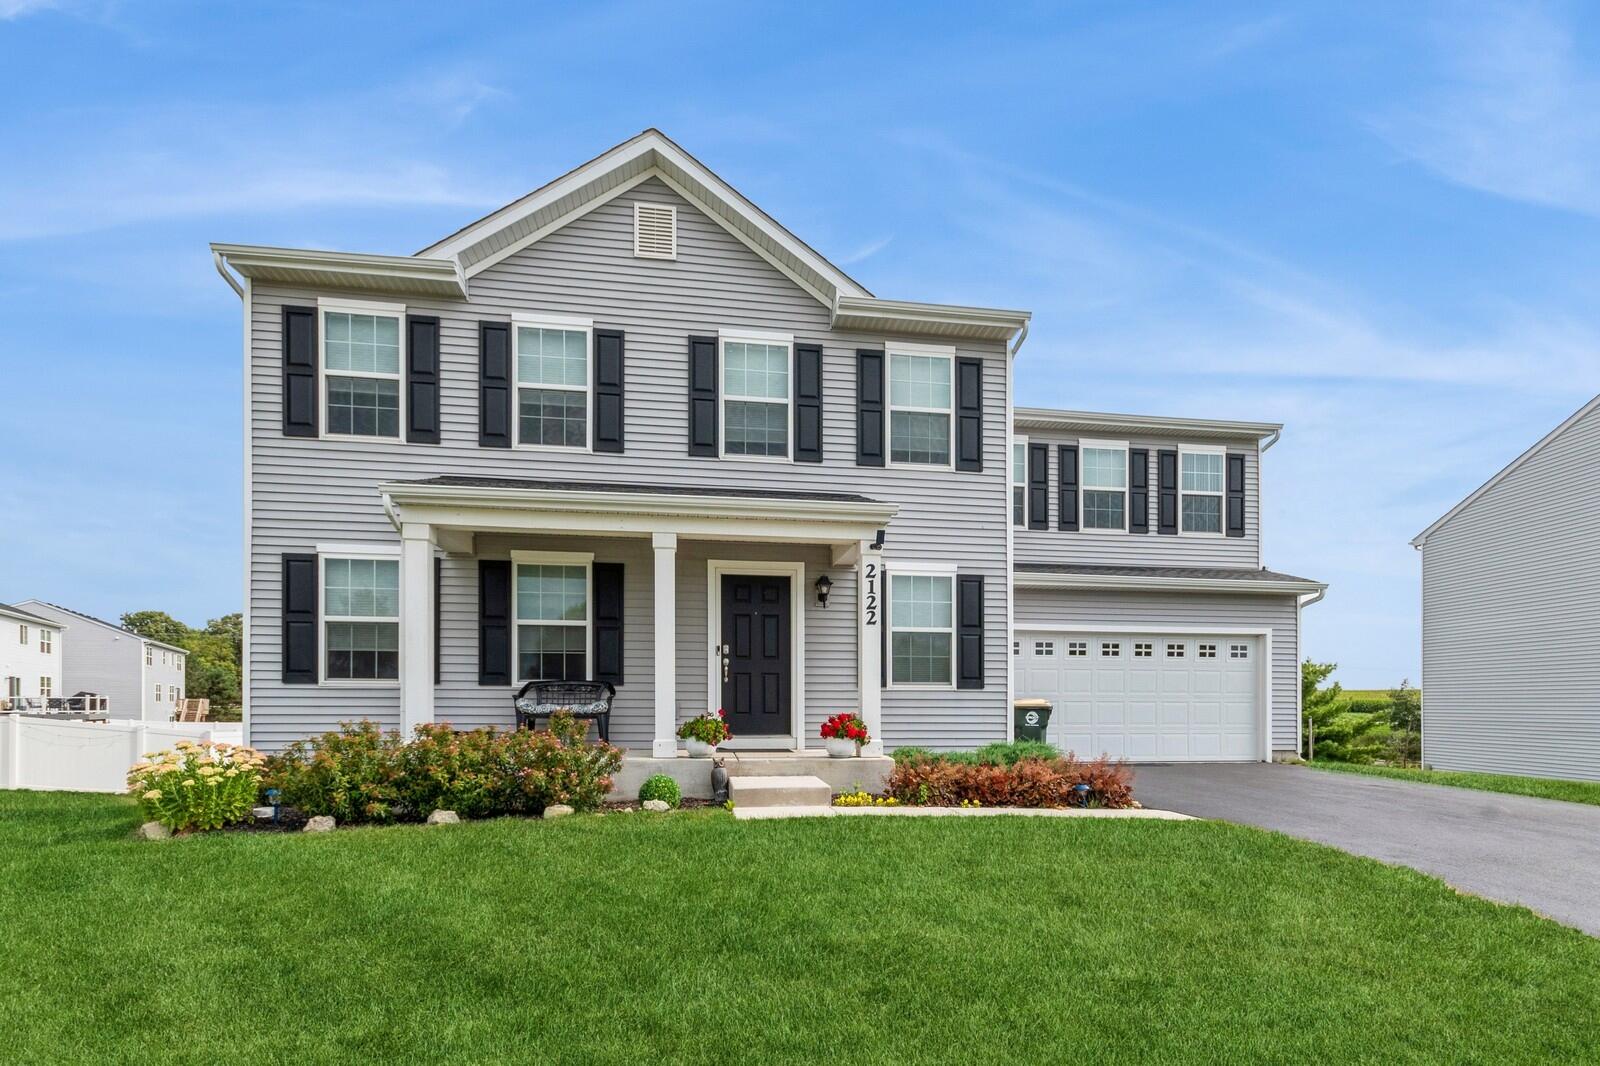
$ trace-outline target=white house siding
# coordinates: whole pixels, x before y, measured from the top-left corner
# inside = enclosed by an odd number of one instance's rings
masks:
[[[341,718],[369,714],[399,721],[394,692],[280,685],[280,554],[309,551],[319,542],[394,541],[375,489],[380,482],[452,474],[852,492],[900,506],[889,528],[885,561],[944,561],[985,576],[986,689],[883,694],[883,730],[899,742],[963,747],[1004,736],[1006,713],[1006,525],[1009,508],[1005,394],[1008,357],[1001,343],[961,342],[956,354],[985,360],[984,470],[980,473],[902,467],[868,468],[855,466],[855,351],[884,347],[884,337],[831,331],[827,309],[664,185],[652,179],[471,279],[472,301],[410,301],[407,311],[441,316],[441,444],[285,438],[281,428],[281,307],[315,304],[318,292],[257,285],[252,288],[251,329],[250,702],[251,741],[270,748]],[[513,310],[590,317],[598,327],[626,331],[626,453],[619,456],[478,448],[478,321],[507,318]],[[823,345],[825,463],[790,464],[687,456],[687,337],[735,327],[780,331]],[[632,255],[632,203],[643,198],[678,206],[678,259],[638,260]],[[628,639],[630,679],[650,670],[650,646],[636,625]],[[854,669],[830,686],[807,680],[831,710],[845,709]],[[475,669],[475,620],[469,648],[446,647],[447,670]],[[447,566],[447,600],[476,592]],[[686,707],[703,688],[682,683],[679,706]],[[634,743],[642,737],[630,723],[624,736]],[[694,663],[703,664],[704,649],[691,649]],[[843,618],[843,597],[828,613]]]
[[[1165,626],[1227,634],[1231,629],[1271,629],[1271,749],[1275,752],[1295,752],[1298,748],[1299,657],[1297,597],[1290,595],[1266,595],[1017,588],[1015,606],[1015,629],[1019,632],[1060,627],[1119,628],[1130,627],[1160,635]]]
[[[1422,550],[1422,614],[1423,758],[1426,764],[1447,769],[1600,780],[1600,550],[1600,411],[1585,414],[1428,536]]]
[[[0,613],[0,699],[8,694],[6,678],[15,677],[20,678],[20,695],[31,699],[41,696],[40,678],[49,678],[49,692],[55,696],[63,696],[63,674],[64,634],[60,625],[21,619]],[[52,651],[47,654],[40,650],[40,628],[48,628],[53,638]],[[27,640],[22,639],[22,627],[26,627]]]
[[[32,599],[24,609],[69,626],[72,639],[62,662],[62,679],[67,695],[86,690],[108,698],[110,713],[119,718],[159,721],[170,719],[174,709],[169,699],[170,686],[185,689],[184,670],[178,665],[177,652],[167,649],[168,662],[162,663],[163,645],[151,644],[153,665],[145,666],[144,650],[147,642],[142,637],[111,624]],[[154,683],[162,683],[162,701],[154,701]]]
[[[1064,563],[1143,566],[1260,567],[1260,458],[1256,441],[1250,439],[1221,442],[1187,440],[1180,436],[1161,436],[1143,433],[1129,439],[1110,434],[1091,436],[1071,433],[1018,429],[1029,443],[1049,443],[1049,522],[1046,531],[1018,527],[1014,532],[1017,563]],[[1127,439],[1130,449],[1148,449],[1149,534],[1060,531],[1059,445],[1077,445],[1081,435],[1093,439]],[[1156,532],[1157,484],[1157,450],[1177,448],[1183,444],[1226,446],[1228,451],[1245,454],[1245,536],[1239,537],[1161,535]]]

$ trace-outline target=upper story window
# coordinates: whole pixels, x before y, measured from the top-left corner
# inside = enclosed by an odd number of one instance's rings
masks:
[[[578,553],[514,553],[517,680],[584,680],[588,678],[592,556]]]
[[[25,624],[19,625],[19,643],[25,645],[29,643],[30,636],[29,627]]]
[[[723,455],[788,458],[791,393],[791,342],[789,338],[751,336],[744,339],[725,334],[722,339]]]
[[[1080,441],[1082,529],[1127,531],[1127,517],[1128,454],[1126,443]]]
[[[158,703],[162,702],[162,694],[163,690],[162,686],[159,682],[154,684],[154,702]]]
[[[1014,437],[1012,447],[1011,470],[1011,500],[1013,525],[1020,528],[1026,526],[1027,478],[1027,456],[1028,442],[1026,437]]]
[[[326,303],[321,304],[326,431],[327,435],[400,439],[401,434],[403,305]]]
[[[1181,530],[1186,533],[1222,535],[1225,449],[1186,448],[1180,451],[1180,498]]]
[[[145,663],[146,667],[154,665],[154,654],[153,647],[149,645],[145,645]]]
[[[321,600],[324,652],[324,681],[398,680],[399,594],[399,562],[398,558],[322,557],[323,593]]]
[[[47,698],[53,696],[53,678],[48,675],[41,675],[39,679],[39,696]]]
[[[902,686],[950,687],[954,680],[954,574],[892,573],[890,577],[890,623],[891,685]]]
[[[952,349],[900,344],[888,348],[889,402],[889,458],[891,463],[942,466],[951,466],[953,372],[954,354]]]
[[[514,322],[517,393],[517,444],[527,446],[580,449],[589,448],[590,375],[589,368],[593,325],[589,322],[519,319]]]
[[[39,629],[39,649],[42,654],[48,655],[53,653],[53,643],[54,633],[50,629]]]

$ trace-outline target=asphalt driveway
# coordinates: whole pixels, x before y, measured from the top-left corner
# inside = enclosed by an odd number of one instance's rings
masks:
[[[1135,795],[1145,806],[1266,828],[1438,876],[1460,890],[1499,901],[1521,904],[1560,922],[1600,937],[1600,807],[1273,764],[1141,765],[1135,769]]]

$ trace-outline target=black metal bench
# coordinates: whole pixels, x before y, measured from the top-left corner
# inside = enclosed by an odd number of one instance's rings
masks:
[[[601,741],[609,742],[609,721],[615,689],[611,683],[594,681],[529,681],[513,697],[518,728],[537,729],[539,720],[546,719],[559,712],[568,712],[574,719],[596,722]]]

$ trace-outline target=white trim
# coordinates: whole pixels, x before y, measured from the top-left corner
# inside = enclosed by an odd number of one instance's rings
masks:
[[[1014,522],[1011,495],[1007,494],[1005,541],[1006,554],[1005,587],[1006,600],[1005,627],[1005,646],[1009,651],[1015,639],[1015,589],[1012,578],[1015,571],[1015,533],[1017,528],[1025,528],[1027,520],[1027,498],[1026,479],[1027,437],[1023,435],[1023,496],[1022,523],[1020,527]],[[1014,462],[1014,443],[1017,439],[1013,416],[1013,360],[1008,358],[1005,368],[1005,390],[1007,446],[1007,464]],[[1005,672],[1006,708],[1009,712],[1015,705],[1015,663],[1010,653],[1005,655],[1006,668]],[[1005,713],[1005,739],[1010,742],[1015,740],[1014,713]],[[1008,464],[1008,486],[1014,477]],[[1019,337],[1017,343],[1019,348],[1023,338]]]
[[[398,554],[377,552],[370,554],[357,553],[334,555],[317,554],[317,683],[319,687],[399,689],[405,670],[404,654],[403,571]],[[327,595],[324,563],[331,558],[354,560],[391,561],[396,563],[397,595],[396,614],[392,616],[329,616],[326,612]],[[326,626],[329,622],[370,623],[393,623],[396,627],[396,674],[395,678],[328,678],[326,674],[327,657]]]
[[[1226,537],[1227,515],[1227,447],[1223,445],[1179,444],[1177,450],[1177,508],[1178,536],[1213,539]],[[1185,456],[1190,454],[1220,455],[1223,459],[1220,475],[1222,479],[1222,488],[1217,492],[1183,489],[1184,472],[1183,465]],[[1183,500],[1186,495],[1214,497],[1218,500],[1218,531],[1189,530],[1184,527]]]
[[[394,256],[221,243],[211,243],[214,261],[221,259],[247,281],[241,296],[248,307],[251,297],[249,281],[254,280],[297,287],[311,286],[374,291],[399,292],[425,297],[464,299],[467,295],[466,279],[455,259],[423,256]],[[224,272],[223,277],[233,286],[233,281]]]
[[[794,405],[795,347],[792,334],[762,334],[757,331],[740,330],[736,331],[719,331],[718,338],[718,458],[741,461],[792,463],[794,450]],[[786,451],[782,456],[738,453],[731,454],[726,451],[727,409],[728,402],[761,403],[777,406],[778,401],[765,397],[731,396],[726,385],[728,367],[726,347],[729,343],[754,344],[768,346],[784,346],[787,352],[786,393],[783,402]]]
[[[804,562],[709,559],[707,563],[707,597],[708,629],[707,666],[708,672],[707,713],[715,713],[721,704],[720,649],[723,643],[720,587],[723,576],[786,576],[790,578],[791,646],[791,717],[789,738],[797,749],[804,748],[805,728],[805,616],[806,570]],[[752,746],[761,747],[760,742],[786,739],[781,734],[774,738],[749,737]]]
[[[354,557],[397,557],[401,555],[402,547],[400,543],[380,542],[378,543],[317,543],[314,547],[315,554]]]
[[[1132,590],[1195,591],[1247,594],[1303,594],[1327,589],[1326,583],[1304,580],[1268,580],[1195,577],[1171,577],[1147,575],[1092,574],[1019,571],[1013,574],[1013,587],[1049,589],[1109,589]]]
[[[885,395],[885,461],[888,467],[936,470],[954,470],[956,451],[955,431],[956,427],[954,410],[956,405],[955,347],[889,341],[885,347],[884,383]],[[895,355],[945,359],[948,370],[949,404],[945,409],[913,406],[897,406],[893,400],[893,364]],[[894,455],[893,413],[897,411],[924,414],[944,414],[947,419],[947,441],[948,461],[942,464],[895,460]]]
[[[592,319],[520,312],[512,314],[511,331],[511,376],[513,384],[513,442],[516,449],[583,454],[592,453],[594,426],[594,328]],[[584,336],[584,384],[580,386],[523,382],[520,378],[520,333],[523,328],[570,332],[581,332]],[[524,388],[575,393],[582,392],[585,398],[584,442],[581,446],[534,443],[522,441],[521,392]]]
[[[761,343],[768,344],[783,344],[793,347],[795,340],[794,333],[767,331],[736,327],[732,328],[719,328],[717,334],[720,340],[725,341]]]
[[[888,579],[884,592],[884,623],[887,627],[887,651],[888,658],[885,688],[897,691],[950,691],[956,689],[958,666],[958,602],[955,564],[940,562],[903,562],[895,560],[893,566],[886,566]],[[950,591],[950,623],[948,627],[897,627],[893,617],[892,606],[894,581],[903,576],[909,577],[922,576],[948,579]],[[949,682],[896,682],[894,678],[894,639],[897,629],[909,633],[947,633],[949,637]]]
[[[1131,517],[1131,455],[1129,442],[1089,439],[1079,439],[1077,443],[1078,527],[1080,531],[1092,534],[1125,534],[1129,532]],[[1088,527],[1086,520],[1086,500],[1088,491],[1106,492],[1119,491],[1111,488],[1088,486],[1085,474],[1085,453],[1088,449],[1121,452],[1123,461],[1123,485],[1120,490],[1123,500],[1121,527]]]
[[[319,298],[317,309],[317,335],[316,342],[319,407],[317,424],[319,439],[401,444],[406,443],[407,405],[406,373],[408,354],[408,343],[405,305],[355,301],[338,298]],[[395,372],[338,370],[328,367],[327,352],[326,316],[330,313],[353,314],[396,319],[397,345],[397,362]],[[381,434],[334,433],[329,429],[330,419],[328,386],[332,377],[389,380],[396,382],[397,404],[396,432],[393,436]]]
[[[243,559],[242,575],[240,680],[241,684],[241,726],[243,743],[251,744],[252,709],[251,692],[252,628],[252,582],[254,571],[252,527],[253,523],[253,440],[254,430],[253,407],[253,389],[247,385],[253,381],[252,329],[253,325],[253,282],[246,275],[240,293],[242,308],[241,320],[243,375],[241,380],[248,384],[241,390],[243,453],[242,501],[243,505],[242,537]],[[141,685],[143,681],[143,668],[141,664]]]
[[[544,625],[574,628],[581,624],[584,630],[585,660],[585,672],[592,677],[594,673],[593,576],[594,553],[576,552],[514,550],[510,554],[512,565],[511,598],[511,686],[514,691],[530,680],[556,680],[525,678],[520,675],[520,636],[522,625]],[[582,566],[585,573],[585,617],[581,623],[568,620],[534,619],[522,619],[519,613],[518,596],[518,568],[525,566]]]
[[[1277,437],[1283,429],[1283,424],[1126,414],[1024,407],[1016,407],[1011,416],[1016,427],[1083,433],[1130,435],[1141,432],[1240,441]]]
[[[1008,468],[1007,522],[1013,528],[1028,528],[1028,437],[1010,432],[1008,447]],[[1015,496],[1019,489],[1022,493],[1020,522],[1017,519],[1017,503]],[[1020,476],[1019,481],[1018,459],[1016,453],[1018,448],[1022,449]],[[1008,554],[1010,549],[1008,537]]]
[[[1031,321],[1031,312],[1026,311],[879,299],[868,296],[853,296],[841,292],[833,301],[831,326],[838,331],[878,333],[911,333],[987,341],[1014,342],[1008,354],[1014,358]]]

